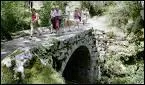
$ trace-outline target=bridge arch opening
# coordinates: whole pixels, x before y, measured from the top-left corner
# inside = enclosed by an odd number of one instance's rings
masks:
[[[74,82],[79,83],[89,83],[89,80],[90,66],[91,68],[90,63],[90,53],[87,47],[85,46],[80,46],[80,47],[75,50],[75,51],[71,56],[63,72],[63,76],[65,79],[67,84],[68,83]]]

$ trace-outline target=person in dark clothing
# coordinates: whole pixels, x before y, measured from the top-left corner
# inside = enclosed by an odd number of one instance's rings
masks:
[[[61,10],[57,7],[59,6],[54,7],[53,5],[51,12],[50,16],[51,14],[51,20],[53,27],[53,29],[57,30],[56,31],[57,33],[59,29],[61,24]],[[58,21],[57,22],[57,20],[58,20]]]

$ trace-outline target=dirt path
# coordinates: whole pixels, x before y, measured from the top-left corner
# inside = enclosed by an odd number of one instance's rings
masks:
[[[93,28],[96,29],[104,31],[106,33],[107,32],[111,32],[109,31],[115,32],[113,33],[117,36],[124,37],[125,35],[123,32],[123,31],[118,28],[111,26],[109,26],[110,21],[109,20],[109,16],[105,15],[106,16],[102,16],[98,17],[96,16],[88,20],[88,24],[89,22]]]

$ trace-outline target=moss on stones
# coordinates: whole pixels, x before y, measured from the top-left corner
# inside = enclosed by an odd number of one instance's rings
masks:
[[[34,66],[30,69],[25,69],[25,74],[27,78],[24,79],[24,81],[28,84],[63,84],[64,82],[63,78],[59,75],[61,74],[59,74],[54,70],[50,67],[42,65],[39,59],[37,57],[35,64],[34,62]]]
[[[1,67],[1,84],[15,84],[15,81],[13,77],[13,73],[14,73],[12,69],[11,68],[7,68],[5,64],[4,66]]]
[[[19,73],[16,73],[16,80],[13,79],[15,79],[14,76],[14,72],[12,68],[8,68],[5,66],[2,67],[2,74],[1,81],[2,79],[2,84],[17,84],[15,83],[21,84],[19,83],[23,84],[21,83],[26,84],[64,84],[64,82],[63,77],[52,68],[48,66],[46,66],[41,63],[39,58],[37,57],[33,58],[30,62],[30,67],[28,66],[29,67],[25,67],[24,74],[25,74],[25,78],[23,79],[21,79],[21,73],[17,72]]]
[[[14,69],[16,66],[16,60],[15,56],[16,56],[24,51],[18,50],[14,51],[12,54],[6,57],[5,61],[6,63],[8,59],[10,59],[11,63],[10,61],[10,65],[8,68],[5,64],[5,63],[2,63],[2,76],[1,78],[2,84],[63,84],[64,82],[63,77],[58,73],[49,65],[47,65],[51,63],[52,64],[49,60],[51,58],[49,53],[46,55],[42,53],[47,53],[46,49],[43,47],[42,46],[39,50],[39,46],[38,48],[31,50],[31,54],[33,54],[33,56],[30,60],[29,58],[26,66],[24,63],[24,75],[25,75],[24,79],[21,78],[22,74],[23,73],[17,72],[15,73]],[[48,60],[48,64],[46,65],[45,65],[40,61],[43,56],[45,56],[46,59],[43,60],[49,59]]]

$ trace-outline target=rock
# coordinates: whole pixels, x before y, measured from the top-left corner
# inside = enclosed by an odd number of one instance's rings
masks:
[[[10,57],[6,57],[8,58],[3,59],[1,63],[3,63],[0,65],[4,66],[2,65],[6,65],[6,67],[11,67],[12,66],[11,61],[12,61]]]

